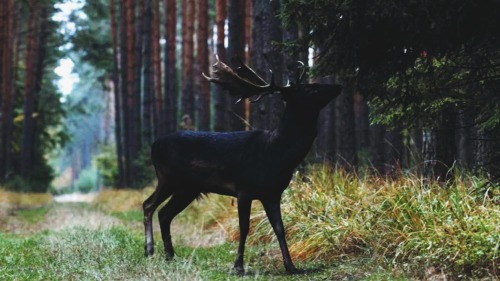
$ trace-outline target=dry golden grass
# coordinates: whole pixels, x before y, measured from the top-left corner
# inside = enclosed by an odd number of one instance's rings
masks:
[[[39,207],[51,204],[54,200],[52,195],[49,193],[23,193],[8,191],[0,188],[0,205],[8,206],[6,208],[32,208]]]
[[[112,212],[123,212],[133,210],[142,211],[142,204],[155,189],[152,187],[148,187],[140,190],[124,189],[106,189],[101,191],[96,197],[93,202],[95,204],[100,208],[107,211]]]

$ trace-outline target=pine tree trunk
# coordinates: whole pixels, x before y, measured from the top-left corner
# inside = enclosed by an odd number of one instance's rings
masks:
[[[124,3],[122,2],[120,6],[120,63],[121,67],[120,71],[121,75],[121,85],[120,90],[121,90],[123,113],[123,128],[124,150],[124,182],[125,186],[130,186],[131,178],[131,140],[130,138],[131,114],[129,106],[128,87],[128,71],[129,73],[128,64],[129,66],[128,60],[127,43],[128,33],[127,18],[128,3],[130,0]]]
[[[38,45],[38,29],[40,10],[40,6],[38,0],[29,0],[29,6],[26,43],[25,64],[26,65],[24,87],[24,98],[23,113],[24,117],[23,124],[23,138],[21,152],[21,174],[24,178],[28,178],[31,174],[33,163],[33,156],[34,134],[35,126],[33,116],[35,107],[36,71],[37,63],[38,59],[37,55]]]
[[[356,150],[358,154],[364,156],[361,164],[367,165],[369,161],[366,157],[370,148],[370,133],[369,126],[370,128],[369,117],[369,111],[367,103],[359,91],[356,91],[354,95],[354,111],[355,117],[356,139]]]
[[[268,69],[272,67],[276,71],[280,71],[283,64],[281,53],[273,46],[273,42],[282,42],[282,31],[281,24],[277,16],[279,10],[280,2],[276,1],[255,0],[253,4],[253,19],[252,42],[253,46],[252,65],[259,75],[267,81],[271,81],[271,75]],[[280,117],[284,108],[282,99],[277,95],[271,95],[261,100],[260,103],[252,104],[250,114],[252,127],[262,129],[270,129],[276,127]],[[276,75],[275,81],[278,85],[282,84],[281,75]]]
[[[224,42],[225,38],[225,23],[227,16],[227,0],[216,0],[216,16],[217,36],[216,49],[217,55],[221,61],[226,61],[226,54]],[[225,118],[226,113],[227,95],[221,87],[214,87],[214,108],[215,112],[214,129],[216,131],[228,131],[228,127]]]
[[[352,77],[351,79],[346,79],[341,95],[338,96],[335,101],[336,105],[336,141],[337,163],[341,166],[348,170],[353,170],[357,166],[356,147],[354,113],[354,103],[353,96],[355,92],[355,81]]]
[[[165,125],[163,120],[164,112],[163,106],[164,104],[162,93],[162,80],[161,57],[160,34],[160,15],[159,0],[153,0],[152,44],[153,50],[154,79],[155,93],[155,99],[153,110],[154,116],[154,126],[153,135],[147,144],[148,145],[157,137],[165,131],[164,128]]]
[[[194,76],[193,65],[194,41],[193,43],[194,25],[194,0],[187,0],[182,2],[182,73],[181,77],[182,97],[182,116],[183,122],[182,129],[192,129],[192,124],[194,117],[194,106],[195,101],[193,92],[194,88],[193,82]]]
[[[198,115],[198,128],[201,130],[206,131],[210,130],[210,86],[208,82],[203,79],[199,73],[209,73],[208,60],[208,29],[209,25],[208,18],[208,0],[198,0],[197,5],[198,32],[197,36],[198,42],[197,58],[198,66],[196,78],[199,96],[198,101],[199,114]]]
[[[473,128],[473,117],[472,110],[465,109],[460,111],[457,116],[458,129],[457,130],[457,163],[460,167],[465,168],[472,168],[473,159],[472,146],[472,141],[471,132]]]
[[[151,116],[153,103],[154,83],[152,72],[152,46],[151,48],[152,40],[152,9],[151,0],[145,0],[144,13],[143,17],[144,23],[142,33],[144,37],[143,62],[143,74],[144,84],[143,91],[144,89],[142,116],[143,114],[143,132],[142,132],[144,143],[149,144],[152,140],[152,120]]]
[[[176,10],[176,0],[164,0],[163,2],[165,19],[164,28],[165,36],[166,40],[164,61],[165,77],[164,88],[165,86],[165,105],[166,133],[174,132],[177,128],[177,94],[175,86],[176,84],[176,25],[177,21]]]
[[[443,180],[447,180],[451,176],[453,171],[449,169],[453,167],[456,157],[455,133],[456,121],[456,114],[454,108],[449,108],[443,110],[441,114],[441,120],[439,128],[436,131],[436,141],[437,139],[436,156],[437,164],[435,167],[435,176]]]
[[[122,120],[122,98],[119,81],[119,72],[118,49],[117,31],[116,20],[115,5],[114,0],[110,0],[109,3],[111,26],[112,37],[113,59],[113,68],[112,73],[113,87],[114,97],[115,119],[115,135],[116,149],[118,172],[118,182],[116,183],[118,188],[124,187],[124,175],[123,152]]]
[[[371,125],[369,131],[370,129],[370,151],[369,155],[370,159],[370,165],[378,172],[384,174],[385,172],[384,164],[385,162],[385,138],[386,130],[385,126],[381,125]]]
[[[143,32],[144,26],[145,0],[135,0],[134,9],[134,15],[135,35],[134,39],[135,50],[134,55],[135,63],[133,66],[134,71],[133,94],[133,105],[134,125],[134,130],[138,136],[135,138],[137,150],[141,148],[143,143],[148,143],[148,141],[151,137],[151,125],[149,125],[149,137],[143,137],[142,132],[143,132],[141,110],[142,102],[141,104],[142,76],[142,57],[145,38]]]
[[[2,182],[11,165],[10,160],[10,149],[12,130],[12,117],[13,99],[12,97],[14,92],[13,81],[13,62],[17,64],[17,61],[13,61],[15,48],[15,41],[16,23],[15,19],[16,3],[12,0],[7,0],[0,13],[3,20],[0,29],[3,36],[0,44],[1,70],[0,80],[1,84],[0,92],[1,116],[2,116],[1,120],[0,159],[0,182]]]
[[[336,145],[336,132],[335,127],[336,123],[335,116],[335,103],[336,102],[332,101],[321,111],[318,123],[318,134],[316,142],[315,152],[316,156],[314,160],[322,161],[329,163],[335,163]],[[332,83],[334,79],[330,78],[324,78],[317,82],[322,83]]]
[[[228,45],[227,56],[230,60],[237,57],[243,61],[245,58],[245,5],[244,1],[234,0],[229,0],[228,15],[228,27],[229,31],[228,36]],[[227,107],[228,109],[226,119],[229,125],[230,131],[240,131],[245,129],[245,104],[243,101],[236,103],[239,98],[232,97],[227,98]]]

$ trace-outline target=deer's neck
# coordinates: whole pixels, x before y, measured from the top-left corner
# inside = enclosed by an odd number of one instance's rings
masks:
[[[272,132],[273,136],[273,142],[276,146],[280,147],[284,157],[292,164],[296,166],[303,160],[313,143],[317,135],[317,124],[319,113],[315,114],[308,113],[306,116],[302,116],[287,108],[284,113],[283,117],[281,118],[279,126]]]

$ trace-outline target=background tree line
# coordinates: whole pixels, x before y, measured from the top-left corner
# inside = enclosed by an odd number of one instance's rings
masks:
[[[58,24],[51,19],[56,10],[54,4],[58,1],[50,0],[28,0],[24,1],[2,0],[0,4],[0,90],[1,125],[0,130],[0,183],[8,182],[14,189],[23,190],[45,191],[52,180],[53,174],[46,157],[49,152],[67,140],[68,136],[62,128],[61,124],[64,111],[60,102],[60,95],[52,81],[57,77],[53,71],[58,60],[62,55],[58,47],[63,44],[63,37],[57,32]]]
[[[95,70],[102,103],[99,111],[102,131],[108,129],[97,142],[110,145],[96,158],[106,184],[121,187],[142,186],[153,174],[148,165],[149,144],[158,136],[181,129],[226,131],[275,128],[284,105],[279,96],[268,95],[258,103],[237,103],[219,88],[211,86],[201,78],[201,72],[207,72],[216,55],[223,61],[230,62],[236,55],[269,81],[271,68],[279,85],[296,79],[296,61],[300,60],[311,65],[309,82],[342,83],[344,92],[322,112],[318,140],[308,160],[329,162],[349,170],[367,166],[383,174],[408,170],[445,179],[451,167],[458,165],[496,178],[500,160],[499,127],[500,117],[498,89],[499,83],[499,1],[465,1],[453,5],[445,1],[428,1],[413,3],[359,1],[231,0],[121,0],[87,0],[83,8],[86,17],[73,17],[77,31],[66,39],[73,43],[70,51],[79,63]],[[16,149],[29,130],[21,131],[19,126],[30,128],[29,119],[41,123],[41,118],[16,118],[12,100],[30,100],[30,96],[14,93],[26,93],[31,84],[26,82],[31,64],[59,50],[51,47],[36,55],[34,50],[59,36],[53,28],[41,33],[43,25],[34,23],[38,45],[31,46],[28,41],[30,13],[44,15],[37,7],[47,6],[46,22],[51,23],[49,15],[55,1],[38,0],[22,1],[3,0],[1,34],[2,71],[2,124],[12,124],[18,119],[18,133],[11,133],[15,125],[2,125],[2,178],[7,179],[9,168],[26,179],[27,163],[37,163],[26,156],[20,161],[23,149]],[[50,130],[50,135],[40,133],[44,127],[37,124],[41,140],[65,139],[59,131]],[[60,108],[60,103],[45,107],[36,103],[39,114]],[[31,116],[29,107],[24,106],[24,116]],[[46,91],[53,85],[38,88],[38,93]]]

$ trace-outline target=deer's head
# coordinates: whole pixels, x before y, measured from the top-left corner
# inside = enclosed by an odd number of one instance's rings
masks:
[[[274,83],[273,74],[269,84],[264,79],[257,75],[255,71],[240,61],[239,62],[240,66],[235,69],[233,69],[217,59],[217,62],[212,67],[212,76],[202,75],[209,81],[218,84],[230,92],[229,94],[240,98],[238,102],[244,99],[249,99],[253,103],[258,102],[264,95],[278,93],[282,95],[283,99],[287,102],[287,106],[292,107],[303,112],[318,112],[332,100],[339,95],[342,89],[340,85],[326,84],[301,84],[306,70],[302,62],[300,68],[299,66],[295,81],[284,86],[279,86]]]

